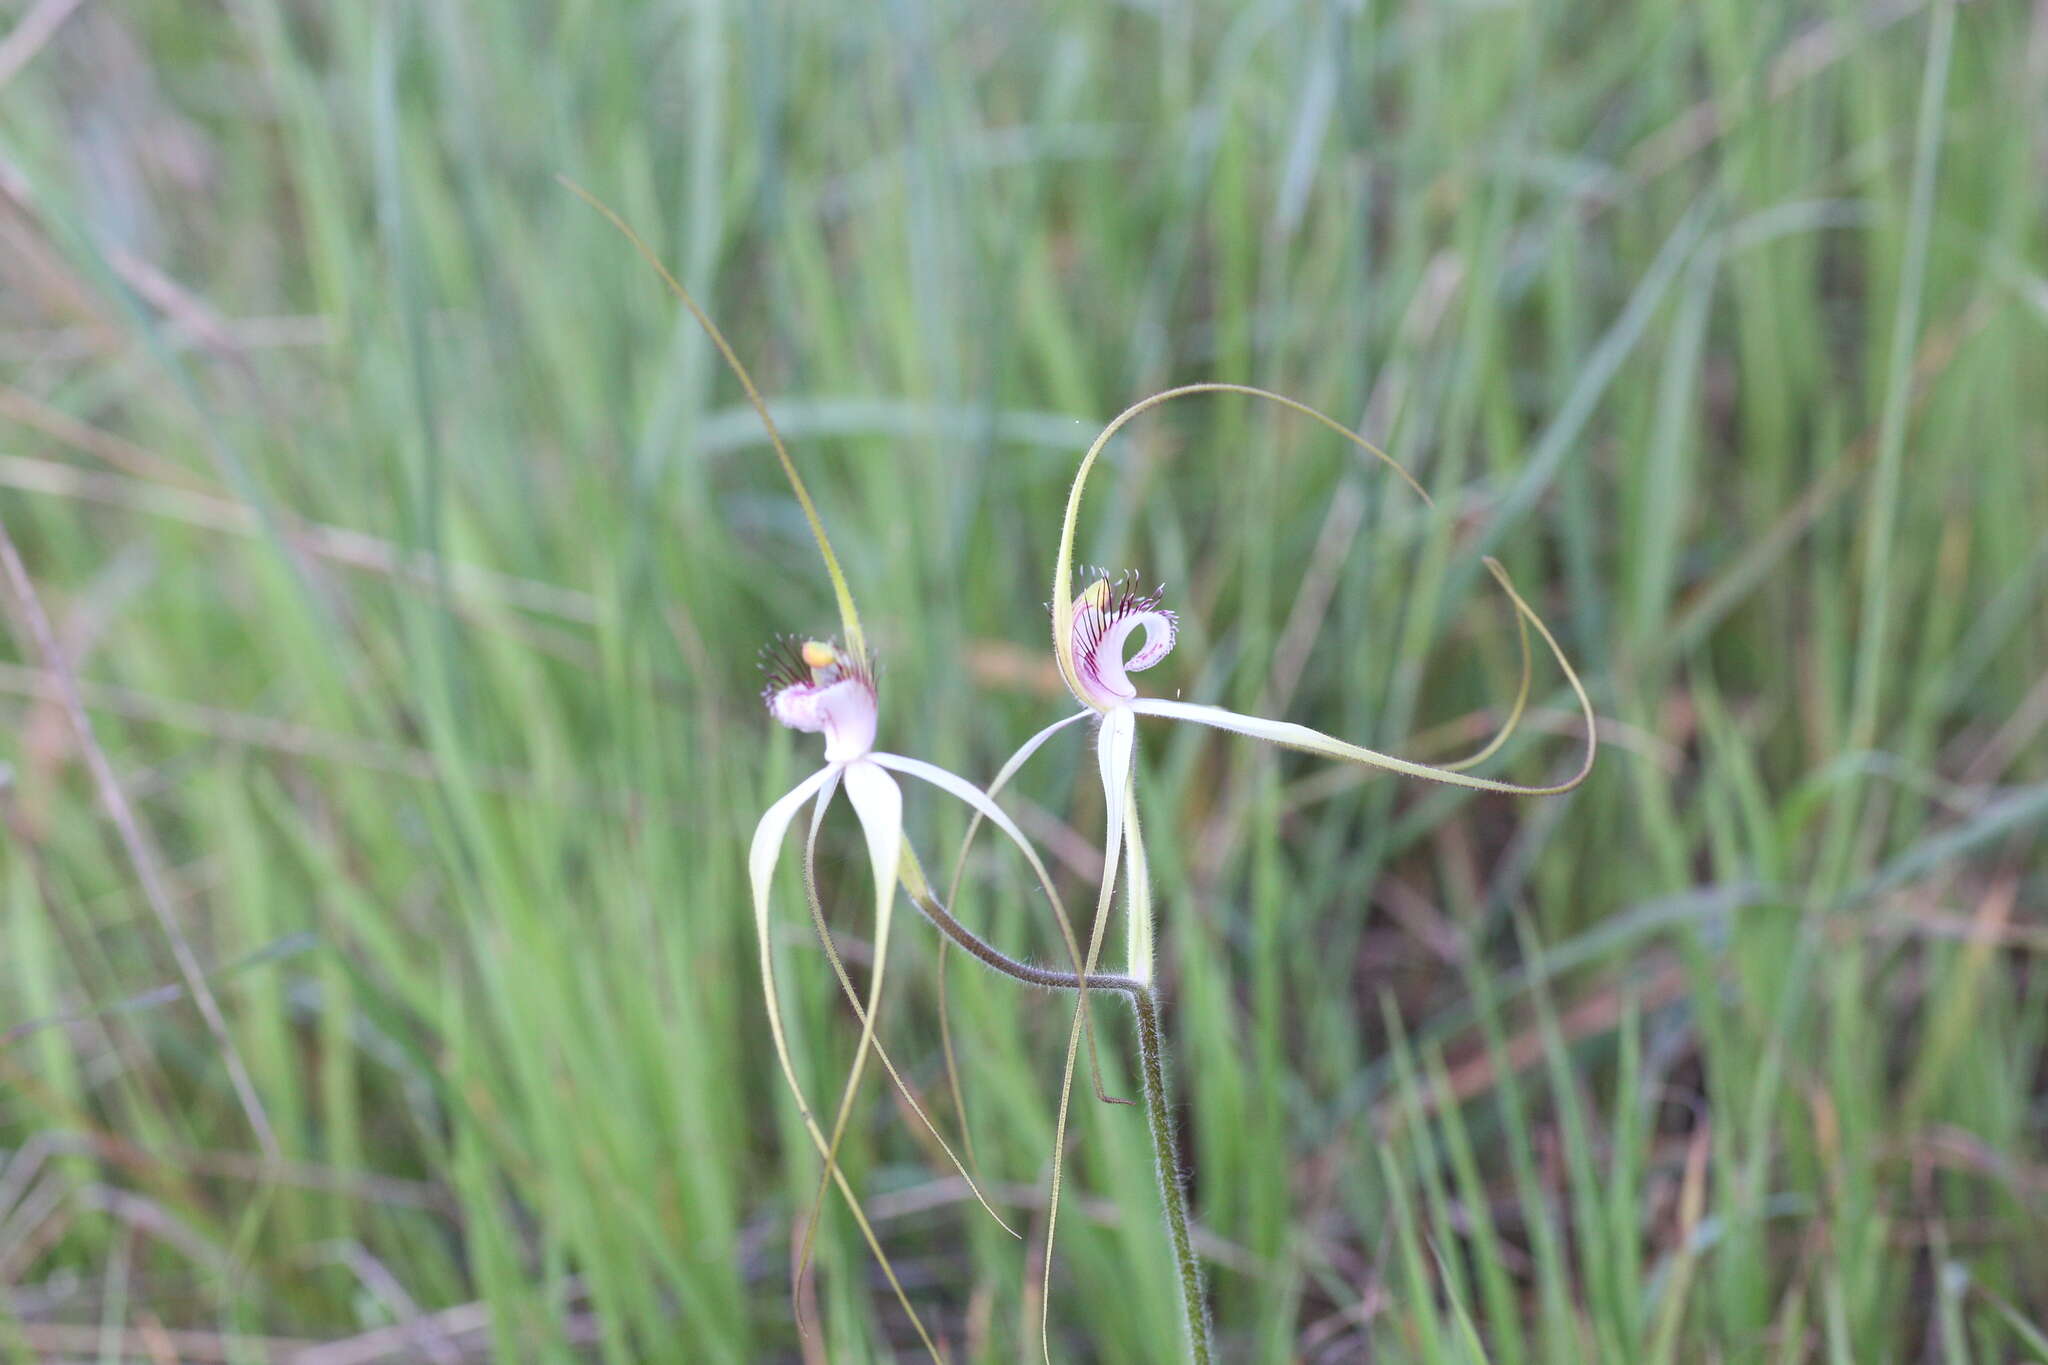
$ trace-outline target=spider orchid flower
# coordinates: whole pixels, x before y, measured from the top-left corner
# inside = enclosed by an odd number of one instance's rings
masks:
[[[1164,587],[1146,590],[1133,572],[1113,579],[1100,569],[1086,572],[1087,586],[1075,594],[1074,540],[1087,478],[1110,439],[1132,419],[1175,398],[1204,393],[1234,393],[1265,399],[1311,418],[1387,465],[1431,508],[1435,503],[1402,466],[1341,423],[1288,397],[1248,386],[1203,382],[1163,391],[1128,407],[1104,429],[1084,456],[1071,489],[1055,563],[1051,612],[1056,661],[1064,681],[1083,709],[1049,725],[1026,741],[1005,764],[987,790],[997,793],[1031,755],[1058,731],[1090,717],[1100,721],[1097,750],[1107,816],[1104,872],[1085,971],[1094,971],[1113,885],[1125,859],[1130,915],[1126,972],[1142,982],[1151,978],[1152,944],[1149,880],[1131,781],[1137,719],[1142,716],[1193,723],[1344,762],[1480,791],[1525,795],[1560,795],[1581,783],[1592,769],[1597,747],[1591,701],[1554,636],[1518,592],[1503,567],[1489,556],[1482,561],[1515,610],[1524,666],[1518,696],[1503,726],[1479,751],[1457,762],[1433,765],[1370,749],[1293,722],[1249,715],[1210,705],[1141,696],[1130,676],[1166,659],[1177,641],[1178,616],[1164,606]],[[1503,747],[1523,715],[1530,685],[1529,630],[1540,635],[1574,694],[1586,725],[1585,757],[1571,777],[1554,785],[1525,785],[1467,773]]]
[[[1317,422],[1384,463],[1432,508],[1430,496],[1399,463],[1334,419],[1285,396],[1249,386],[1204,382],[1163,391],[1132,405],[1106,426],[1084,455],[1070,491],[1056,557],[1050,609],[1055,653],[1061,676],[1081,708],[1031,736],[1005,763],[987,790],[994,795],[1053,734],[1086,719],[1098,721],[1097,760],[1106,814],[1103,870],[1081,978],[1095,977],[1120,869],[1125,886],[1127,944],[1124,974],[1151,992],[1154,937],[1151,886],[1133,777],[1137,722],[1142,717],[1191,723],[1344,762],[1480,791],[1525,795],[1557,795],[1575,788],[1591,771],[1597,750],[1590,698],[1553,635],[1515,589],[1503,566],[1489,556],[1482,562],[1515,608],[1523,671],[1518,695],[1501,729],[1480,750],[1457,762],[1433,765],[1370,749],[1293,722],[1239,713],[1221,707],[1140,695],[1130,675],[1158,665],[1174,648],[1178,624],[1160,589],[1145,590],[1135,574],[1088,573],[1082,591],[1074,591],[1074,544],[1087,478],[1110,439],[1135,417],[1174,399],[1202,393],[1234,393],[1271,401]],[[1466,773],[1501,749],[1520,722],[1530,690],[1529,630],[1541,636],[1577,699],[1586,726],[1585,755],[1576,773],[1558,784],[1530,786]],[[1177,1176],[1169,1170],[1163,1090],[1155,1085],[1147,1097],[1161,1159],[1161,1189],[1175,1234],[1187,1304],[1190,1344],[1197,1360],[1209,1358],[1199,1272],[1184,1234],[1185,1214]],[[1086,1009],[1086,991],[1076,1005],[1056,1130],[1046,1254],[1048,1273],[1060,1182],[1060,1154],[1078,1040]],[[1042,1319],[1041,1340],[1050,1359],[1049,1339]]]
[[[879,699],[869,657],[828,641],[783,639],[770,644],[762,660],[768,680],[761,696],[770,714],[784,726],[825,738],[824,765],[771,804],[756,826],[750,848],[749,869],[761,972],[772,1039],[783,1077],[825,1165],[796,1263],[797,1275],[807,1263],[825,1183],[836,1183],[906,1310],[917,1320],[855,1195],[837,1164],[837,1155],[870,1050],[879,1059],[905,1100],[997,1223],[1018,1236],[990,1205],[875,1037],[875,1017],[886,973],[894,893],[899,883],[914,890],[925,882],[903,834],[902,795],[895,776],[911,777],[946,792],[998,827],[1021,851],[1052,903],[1071,951],[1078,960],[1079,947],[1048,871],[1020,829],[979,787],[932,763],[874,749]],[[789,828],[806,802],[812,806],[805,848],[804,882],[815,929],[836,976],[861,1025],[860,1043],[828,1134],[802,1091],[788,1046],[775,976],[770,913],[772,884]],[[875,914],[873,955],[865,1001],[859,995],[830,939],[817,890],[814,849],[826,812],[842,788],[860,823],[873,872]]]
[[[866,1057],[871,1047],[902,1094],[992,1217],[1002,1223],[874,1037],[875,1008],[884,978],[891,902],[899,882],[927,917],[995,969],[1027,983],[1086,991],[1086,978],[1030,968],[983,943],[938,904],[913,851],[902,835],[901,792],[890,772],[913,776],[955,796],[973,808],[975,826],[987,818],[1017,845],[1050,901],[1070,954],[1079,967],[1079,947],[1052,880],[1032,846],[985,792],[944,769],[900,756],[874,752],[877,703],[874,675],[851,589],[814,503],[755,382],[717,325],[634,229],[604,202],[572,181],[557,178],[616,227],[695,319],[745,390],[812,535],[835,597],[846,645],[817,640],[771,645],[765,702],[774,718],[792,728],[826,737],[825,765],[772,804],[756,827],[749,854],[749,871],[767,1010],[778,1063],[824,1166],[792,1280],[801,1279],[827,1182],[835,1183],[930,1357],[942,1360],[835,1157]],[[769,893],[789,826],[806,801],[814,803],[805,853],[806,897],[824,951],[861,1025],[861,1042],[829,1139],[821,1129],[804,1095],[789,1053],[775,982],[769,922]],[[877,910],[874,954],[865,1007],[844,968],[826,926],[815,877],[815,847],[824,814],[842,784],[860,821],[873,867]]]

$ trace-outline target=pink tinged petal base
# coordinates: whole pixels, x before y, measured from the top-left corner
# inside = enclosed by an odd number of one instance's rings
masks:
[[[875,693],[863,678],[849,677],[828,684],[798,683],[778,689],[769,698],[769,709],[777,722],[803,732],[825,735],[827,763],[846,764],[865,756],[873,747],[877,722],[877,702]]]

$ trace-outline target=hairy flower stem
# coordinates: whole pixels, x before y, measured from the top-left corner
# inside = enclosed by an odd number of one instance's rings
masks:
[[[1054,990],[1076,990],[1082,988],[1085,979],[1078,974],[1043,967],[1011,958],[957,921],[935,897],[928,894],[913,896],[913,903],[939,930],[984,964],[996,971],[1028,984]],[[1145,986],[1134,978],[1114,974],[1094,973],[1086,976],[1084,985],[1092,991],[1111,991],[1128,995],[1145,991]]]
[[[1144,1102],[1149,1117],[1157,1168],[1157,1178],[1180,1278],[1190,1354],[1197,1365],[1209,1365],[1208,1321],[1200,1267],[1192,1247],[1184,1189],[1166,1090],[1157,999],[1148,985],[1130,993],[1136,1013]]]
[[[1024,983],[1048,989],[1110,991],[1127,996],[1136,1015],[1143,1098],[1153,1143],[1158,1184],[1179,1276],[1191,1359],[1199,1365],[1211,1362],[1208,1322],[1200,1266],[1193,1249],[1171,1113],[1167,1097],[1157,996],[1150,984],[1129,976],[1110,974],[1083,975],[1037,966],[1009,957],[958,922],[934,896],[913,895],[913,903],[943,933],[988,967]]]

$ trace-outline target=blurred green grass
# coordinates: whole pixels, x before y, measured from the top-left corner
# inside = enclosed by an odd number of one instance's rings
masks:
[[[7,617],[0,1080],[0,1352],[12,1359],[895,1359],[915,1344],[844,1215],[827,1217],[808,1341],[793,1330],[788,1249],[816,1170],[766,1051],[739,861],[752,818],[815,757],[760,713],[752,657],[769,634],[830,627],[824,576],[734,383],[623,241],[552,179],[572,175],[646,231],[756,366],[819,498],[883,656],[883,741],[980,778],[1057,708],[1042,602],[1066,479],[1101,420],[1146,391],[1199,377],[1267,384],[1341,415],[1409,463],[1456,515],[1438,522],[1310,424],[1235,399],[1195,400],[1142,423],[1099,485],[1083,551],[1170,584],[1183,642],[1150,689],[1285,714],[1397,752],[1446,754],[1497,716],[1516,658],[1476,556],[1503,556],[1588,674],[1609,730],[1600,771],[1570,798],[1522,802],[1368,781],[1182,729],[1144,736],[1176,1085],[1226,1360],[2048,1361],[2048,919],[2048,611],[2046,21],[2020,4],[1605,5],[233,5],[14,3],[0,81],[0,498],[283,1145],[266,1163],[111,831],[33,644]],[[960,1361],[1027,1357],[1065,1007],[955,967],[951,998],[979,1164],[1026,1221],[1026,1245],[994,1228],[883,1089],[871,1088],[847,1156],[916,1302]],[[1056,1360],[1168,1360],[1177,1311],[1140,1115],[1080,1105],[1051,1309]],[[786,885],[792,1032],[815,1096],[845,1072],[854,1030]],[[929,930],[907,917],[885,1037],[946,1126]],[[1072,741],[1023,784],[1014,806],[1080,887],[1093,857],[1087,755]],[[1042,909],[992,853],[961,911],[999,942],[1055,952]],[[1535,725],[1496,768],[1531,781],[1570,761],[1570,707],[1544,674]],[[864,948],[856,845],[834,821],[826,881],[851,960]],[[913,837],[936,860],[962,828],[953,811],[914,801]],[[1128,1093],[1128,1037],[1109,1027],[1105,1062]]]

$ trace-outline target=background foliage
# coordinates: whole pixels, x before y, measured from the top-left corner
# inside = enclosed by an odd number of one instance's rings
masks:
[[[2020,3],[1226,4],[86,4],[11,4],[0,52],[0,501],[282,1149],[268,1162],[90,781],[51,672],[10,597],[0,951],[0,1351],[15,1359],[889,1359],[913,1342],[843,1214],[828,1216],[805,1341],[792,1329],[788,1247],[816,1168],[768,1062],[739,861],[752,818],[815,757],[760,713],[751,658],[763,639],[833,620],[815,553],[729,376],[623,241],[552,178],[573,175],[638,223],[735,336],[785,420],[883,652],[883,741],[980,777],[1060,706],[1042,612],[1060,501],[1079,449],[1130,398],[1196,377],[1266,384],[1359,423],[1455,509],[1443,523],[1308,423],[1234,399],[1197,399],[1142,423],[1099,486],[1083,549],[1167,582],[1186,629],[1151,689],[1289,716],[1404,753],[1447,755],[1498,716],[1515,657],[1476,555],[1503,555],[1594,683],[1610,742],[1592,782],[1568,799],[1521,802],[1369,781],[1183,729],[1143,736],[1176,1072],[1222,1351],[1231,1360],[2048,1360],[2046,1040],[2047,315],[2048,17]],[[955,963],[951,1007],[978,1161],[1032,1235],[1004,1237],[880,1088],[861,1111],[848,1159],[914,1296],[960,1361],[1028,1354],[1064,1008]],[[1054,1288],[1055,1359],[1168,1359],[1176,1313],[1140,1115],[1081,1104]],[[1097,855],[1086,748],[1056,746],[1015,805],[1079,888]],[[905,916],[887,1038],[948,1128],[929,930]],[[814,1095],[844,1072],[854,1032],[786,886],[788,980]],[[1043,908],[991,846],[960,909],[999,942],[1053,952]],[[1534,727],[1496,769],[1528,781],[1564,770],[1575,730],[1547,673]],[[861,861],[835,821],[826,881],[844,947],[862,957]],[[960,823],[919,800],[913,834],[937,861]],[[1111,1086],[1128,1088],[1127,1035],[1105,1033]]]

